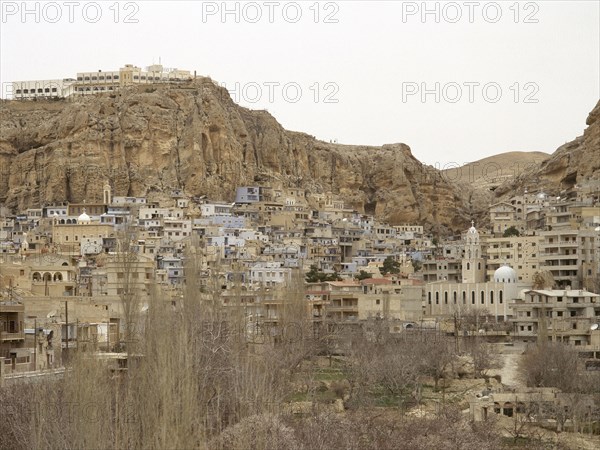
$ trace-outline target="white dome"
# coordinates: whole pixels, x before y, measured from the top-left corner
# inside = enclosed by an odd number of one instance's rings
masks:
[[[510,283],[517,283],[517,274],[514,269],[507,265],[503,265],[495,271],[493,276],[494,282],[503,283],[501,282]]]
[[[78,217],[77,222],[80,223],[89,223],[91,222],[91,218],[90,217],[85,211]]]

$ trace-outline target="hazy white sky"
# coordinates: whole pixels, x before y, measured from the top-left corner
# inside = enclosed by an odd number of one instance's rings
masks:
[[[599,1],[471,2],[336,1],[268,1],[246,2],[139,1],[131,2],[101,1],[14,2],[3,0],[0,36],[0,77],[4,92],[9,81],[74,77],[78,71],[115,70],[127,63],[145,67],[161,58],[163,66],[197,71],[227,85],[240,104],[255,109],[268,109],[284,127],[341,143],[379,145],[398,142],[408,143],[417,159],[430,164],[464,163],[498,153],[517,150],[550,152],[583,132],[587,115],[600,97]]]

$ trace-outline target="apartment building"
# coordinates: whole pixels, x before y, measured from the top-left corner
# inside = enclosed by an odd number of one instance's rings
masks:
[[[554,342],[563,342],[578,346],[590,345],[592,341],[592,335],[599,327],[594,325],[600,323],[600,295],[580,289],[569,289],[565,290],[529,290],[524,293],[524,298],[517,301],[512,305],[515,334],[520,336],[542,338]]]
[[[593,277],[597,271],[598,261],[596,256],[599,237],[598,232],[592,230],[560,229],[542,232],[540,246],[540,268],[551,272],[557,285],[562,288],[569,286],[574,289],[583,287],[584,278]]]
[[[524,222],[522,219],[522,207],[520,206],[513,205],[507,202],[501,202],[493,205],[489,208],[490,222],[492,227],[492,231],[495,236],[501,236],[508,228],[513,227],[520,231],[524,231]]]
[[[533,282],[533,275],[540,270],[540,243],[543,239],[538,233],[526,236],[512,237],[491,237],[487,239],[487,253],[486,270],[488,279],[492,279],[494,272],[504,264],[509,264],[517,270],[518,276],[518,281],[529,283]]]

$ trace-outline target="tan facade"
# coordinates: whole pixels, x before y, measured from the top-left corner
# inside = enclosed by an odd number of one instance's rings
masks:
[[[597,255],[598,242],[600,238],[596,232],[592,230],[560,229],[541,233],[542,240],[540,244],[541,249],[540,256],[540,265],[542,270],[546,270],[551,272],[557,285],[562,288],[569,286],[575,290],[583,286],[584,278],[593,278],[598,266]]]
[[[515,333],[520,336],[528,336],[538,338],[546,338],[550,341],[557,342],[563,342],[578,346],[592,345],[593,336],[592,325],[600,323],[600,295],[582,290],[530,290],[525,293],[523,300],[519,300],[513,305]]]
[[[518,280],[525,283],[531,283],[533,279],[534,274],[540,270],[540,244],[542,237],[538,235],[525,236],[502,238],[503,237],[488,238],[487,243],[487,277],[491,280],[495,271],[504,263],[509,264],[517,270],[518,274]]]

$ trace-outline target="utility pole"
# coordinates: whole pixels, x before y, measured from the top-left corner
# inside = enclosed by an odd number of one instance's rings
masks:
[[[66,337],[65,356],[64,360],[68,360],[69,348],[69,331],[68,310],[68,301],[65,301],[65,311],[66,331]],[[64,366],[64,362],[63,360],[63,364]]]
[[[34,371],[38,370],[37,369],[37,319],[35,319],[34,322]]]

